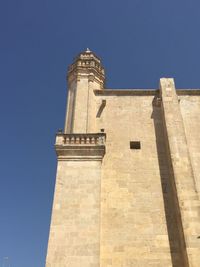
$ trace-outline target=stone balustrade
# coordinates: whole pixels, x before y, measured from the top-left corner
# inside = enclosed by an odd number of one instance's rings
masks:
[[[71,133],[73,134],[68,134],[58,133],[56,137],[56,145],[60,145],[73,146],[77,145],[84,146],[92,146],[105,145],[105,140],[106,134],[104,133],[93,133],[79,134]]]

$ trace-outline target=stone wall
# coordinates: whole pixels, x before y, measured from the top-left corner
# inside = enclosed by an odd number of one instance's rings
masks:
[[[106,99],[106,106],[97,122],[98,129],[104,128],[107,135],[106,146],[106,154],[103,161],[102,172],[101,203],[101,266],[124,266],[128,267],[155,266],[172,266],[166,219],[165,212],[165,208],[162,191],[162,181],[165,188],[165,195],[168,195],[167,181],[168,171],[160,110],[160,108],[153,104],[155,96],[101,96],[101,99]],[[130,141],[141,141],[141,149],[138,150],[130,149]]]
[[[189,205],[189,200],[187,195],[186,204],[179,197],[174,172],[172,152],[169,147],[167,123],[163,114],[162,101],[158,90],[140,92],[129,90],[125,92],[114,90],[96,90],[91,98],[90,109],[93,114],[89,120],[91,129],[95,132],[105,131],[106,135],[106,153],[102,161],[96,158],[90,159],[81,154],[77,157],[76,152],[67,157],[63,153],[59,152],[58,168],[47,261],[47,267],[63,267],[68,266],[72,267],[119,266],[133,267],[150,266],[164,267],[171,266],[175,267],[192,266],[198,267],[199,262],[196,258],[191,266],[192,255],[186,254],[184,229],[180,212],[188,213],[181,205]],[[200,177],[198,172],[200,160],[200,139],[198,130],[200,126],[198,115],[200,110],[200,96],[179,95],[176,108],[180,108],[186,139],[197,191],[199,192]],[[197,241],[190,243],[188,251],[194,251],[200,247],[196,232],[192,235]],[[198,206],[199,200],[191,198],[192,215],[200,220],[193,206]],[[141,149],[130,149],[130,141],[140,141]],[[73,142],[79,147],[88,143],[79,137],[79,141],[75,138]],[[170,117],[169,125],[177,125],[178,119]],[[86,148],[87,156],[94,155]],[[73,149],[68,146],[69,152]],[[56,144],[61,144],[58,139]],[[174,126],[176,131],[178,126]],[[181,148],[184,143],[180,143]]]
[[[82,162],[78,161],[74,162],[60,161],[58,165],[54,204],[51,226],[51,233],[49,243],[49,249],[47,263],[49,263],[48,267],[85,266],[83,267],[99,266],[99,216],[100,194],[100,162]]]
[[[77,57],[75,61],[70,67],[68,73],[69,92],[67,113],[64,133],[58,133],[56,139],[56,150],[58,158],[58,165],[46,266],[53,267],[200,267],[200,262],[200,166],[200,122],[199,118],[200,110],[200,90],[176,90],[173,79],[164,78],[160,80],[160,89],[126,90],[103,89],[104,81],[104,70],[98,57],[88,49]],[[137,142],[136,146],[129,143]]]

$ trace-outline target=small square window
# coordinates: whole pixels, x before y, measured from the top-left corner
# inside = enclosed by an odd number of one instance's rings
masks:
[[[130,141],[130,149],[141,149],[141,145],[140,141]]]

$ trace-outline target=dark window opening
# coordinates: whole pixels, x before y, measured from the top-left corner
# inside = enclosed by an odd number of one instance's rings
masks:
[[[141,149],[141,145],[140,141],[131,141],[130,144],[130,149]]]

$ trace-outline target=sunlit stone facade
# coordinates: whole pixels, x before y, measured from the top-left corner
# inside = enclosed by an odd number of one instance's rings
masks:
[[[57,134],[55,147],[58,161],[56,182],[46,263],[46,267],[196,267],[200,267],[200,203],[199,199],[200,185],[200,90],[190,89],[176,89],[172,78],[162,78],[158,89],[109,89],[104,86],[105,76],[104,69],[99,58],[91,51],[87,50],[78,55],[74,62],[68,69],[68,91],[66,121],[64,131]]]

